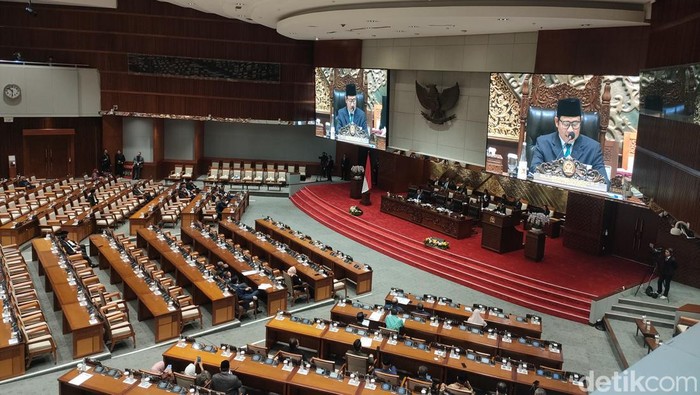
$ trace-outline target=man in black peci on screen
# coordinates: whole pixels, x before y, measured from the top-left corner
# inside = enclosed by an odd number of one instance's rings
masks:
[[[355,84],[348,84],[346,87],[345,100],[346,106],[339,110],[335,119],[335,127],[336,133],[343,127],[347,125],[355,125],[358,129],[365,130],[367,129],[366,115],[362,109],[357,108],[357,93]]]
[[[575,98],[560,99],[557,106],[557,113],[554,121],[556,128],[555,132],[537,137],[529,169],[532,174],[539,164],[569,157],[591,167],[599,172],[609,185],[609,182],[604,163],[602,150],[599,142],[581,134],[582,112],[580,99]]]

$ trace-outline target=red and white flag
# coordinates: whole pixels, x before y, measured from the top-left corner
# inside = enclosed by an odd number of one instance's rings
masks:
[[[372,184],[371,173],[372,175],[371,170],[370,153],[368,152],[366,161],[365,170],[365,175],[362,189],[362,193],[365,193],[370,191]]]

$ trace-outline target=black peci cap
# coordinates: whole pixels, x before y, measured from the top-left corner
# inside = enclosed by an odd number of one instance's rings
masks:
[[[581,103],[579,99],[575,98],[566,98],[558,101],[557,110],[557,117],[566,116],[573,117],[582,116]]]

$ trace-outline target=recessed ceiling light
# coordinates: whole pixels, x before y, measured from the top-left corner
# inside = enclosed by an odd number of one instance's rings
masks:
[[[508,18],[498,18],[498,21],[507,21],[510,19]]]
[[[410,25],[409,28],[417,28],[420,26],[416,25]]]
[[[579,26],[584,27],[589,27],[592,25],[590,24],[582,24]]]
[[[394,32],[402,33],[406,31],[403,30],[397,30]]]
[[[320,39],[317,37],[315,37],[315,40],[317,41]]]
[[[377,20],[370,19],[365,22],[369,23],[376,23],[379,21]]]

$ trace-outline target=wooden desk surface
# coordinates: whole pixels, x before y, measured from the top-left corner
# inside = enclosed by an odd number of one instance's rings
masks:
[[[356,293],[359,294],[370,292],[372,287],[372,271],[365,266],[367,265],[357,262],[347,262],[334,254],[333,250],[320,248],[314,244],[313,240],[306,238],[301,238],[294,234],[293,229],[284,229],[275,225],[272,220],[262,219],[256,219],[255,224],[255,229],[269,235],[275,239],[288,245],[294,250],[307,255],[314,262],[326,265],[334,271],[334,278],[339,279],[348,278],[356,284]]]
[[[359,389],[364,387],[364,381],[360,381],[358,385],[350,385],[350,377],[345,377],[341,380],[332,378],[328,376],[318,374],[312,369],[305,375],[299,373],[297,368],[294,374],[289,381],[290,389],[290,394],[296,394],[295,389],[300,389],[300,394],[311,393],[324,393],[331,394],[352,395],[357,394]]]
[[[550,351],[547,347],[539,346],[535,346],[531,344],[521,343],[518,338],[513,338],[511,342],[506,342],[501,339],[499,346],[501,355],[513,356],[531,362],[541,365],[558,369],[562,369],[563,365],[563,353],[560,349],[559,353]]]
[[[61,395],[72,394],[80,394],[84,393],[93,394],[124,394],[134,386],[138,385],[138,383],[128,384],[124,383],[125,376],[118,379],[108,376],[100,374],[94,372],[94,368],[90,367],[85,373],[91,375],[91,377],[78,386],[70,383],[70,381],[82,373],[74,368],[58,378],[60,393]]]
[[[10,344],[10,340],[12,337],[13,329],[9,322],[7,323],[0,322],[0,380],[21,375],[25,373],[25,348],[26,346],[24,341],[18,342],[14,344]]]
[[[163,358],[166,365],[170,363],[173,365],[173,371],[182,372],[188,364],[194,362],[199,355],[205,368],[211,372],[218,372],[220,368],[220,363],[224,360],[228,360],[232,362],[235,355],[235,353],[229,356],[224,356],[221,348],[214,353],[194,348],[192,343],[188,343],[176,342],[163,353]]]

